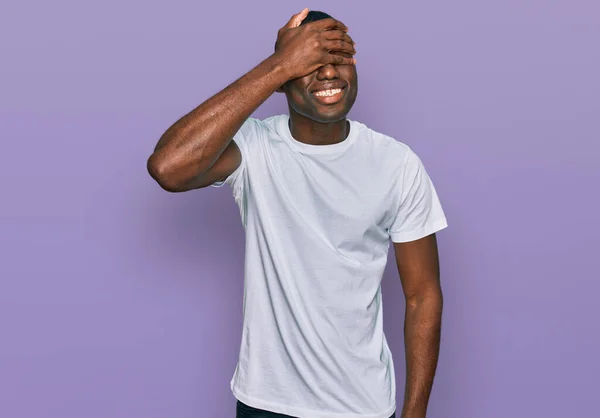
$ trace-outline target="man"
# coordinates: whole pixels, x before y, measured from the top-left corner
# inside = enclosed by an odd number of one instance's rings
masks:
[[[405,333],[407,376],[402,418],[424,418],[438,358],[442,304],[435,233],[447,225],[437,194],[419,158],[407,146],[346,117],[357,97],[356,47],[345,25],[325,14],[304,9],[279,30],[274,53],[236,81],[180,119],[163,134],[148,162],[149,174],[165,189],[172,192],[229,184],[239,208],[246,235],[246,245],[243,329],[239,360],[230,386],[237,402],[237,417],[293,417],[386,418],[396,415],[395,381],[392,357],[382,328],[381,281],[391,237],[406,299]],[[249,117],[274,91],[285,92],[290,113],[259,120]]]

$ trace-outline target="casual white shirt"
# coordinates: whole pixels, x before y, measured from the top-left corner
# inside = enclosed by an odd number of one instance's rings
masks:
[[[388,418],[396,409],[396,390],[393,360],[383,329],[381,281],[388,255],[389,243],[413,241],[445,228],[447,223],[435,189],[421,161],[408,146],[355,121],[350,121],[350,132],[344,141],[331,145],[309,145],[295,140],[289,131],[289,115],[280,115],[261,120],[249,118],[233,138],[242,153],[241,166],[224,181],[212,186],[230,185],[239,208],[246,235],[246,246],[242,337],[238,363],[231,381],[231,390],[238,400],[253,407],[302,418]]]

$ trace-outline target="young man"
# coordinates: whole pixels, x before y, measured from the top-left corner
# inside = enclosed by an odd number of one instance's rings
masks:
[[[406,299],[405,336],[407,375],[402,414],[403,418],[424,418],[436,367],[439,349],[442,303],[435,233],[447,226],[436,192],[419,158],[407,146],[346,117],[357,96],[357,78],[354,43],[345,25],[325,14],[304,9],[279,30],[274,53],[249,72],[179,120],[165,132],[148,161],[149,174],[166,190],[173,192],[230,184],[246,231],[244,319],[239,361],[230,385],[237,403],[237,417],[293,417],[384,418],[395,416],[395,381],[392,357],[382,327],[381,282],[391,238]],[[290,113],[259,120],[249,117],[274,91],[285,92]]]

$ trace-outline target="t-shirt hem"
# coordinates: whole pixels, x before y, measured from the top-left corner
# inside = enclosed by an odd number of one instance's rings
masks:
[[[212,187],[218,188],[223,186],[224,184],[225,186],[225,181],[219,181],[215,182],[209,185]]]
[[[218,188],[228,183],[231,183],[242,169],[242,165],[245,163],[244,158],[247,158],[243,155],[242,150],[242,145],[239,141],[235,141],[235,137],[233,140],[235,142],[239,149],[242,154],[242,160],[237,168],[223,180],[214,182],[209,186],[213,187]]]
[[[248,396],[243,393],[236,387],[232,384],[231,389],[234,396],[239,401],[252,407],[277,413],[296,417],[309,418],[388,418],[395,412],[396,408],[395,402],[388,409],[383,412],[375,414],[359,414],[337,413],[327,413],[309,410],[277,404],[261,400]]]
[[[396,243],[400,243],[414,241],[439,231],[447,227],[448,226],[447,221],[445,217],[444,217],[434,222],[429,223],[424,227],[417,230],[410,231],[404,232],[390,232],[390,236],[392,241]]]

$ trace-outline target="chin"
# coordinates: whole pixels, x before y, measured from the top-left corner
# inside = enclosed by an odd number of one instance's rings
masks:
[[[311,109],[311,111],[304,114],[307,117],[320,123],[331,123],[339,121],[345,118],[348,114],[350,110],[344,107],[343,109],[337,108],[333,108],[327,109],[328,108],[322,109],[324,108]]]
[[[327,115],[318,114],[311,118],[312,119],[320,123],[332,123],[337,122],[344,119],[347,115],[348,113],[346,112],[341,114]]]
[[[322,123],[331,123],[339,121],[347,117],[354,103],[354,100],[345,100],[343,101],[331,106],[325,106],[317,104],[317,105],[313,107],[307,112],[307,116],[316,121]]]

